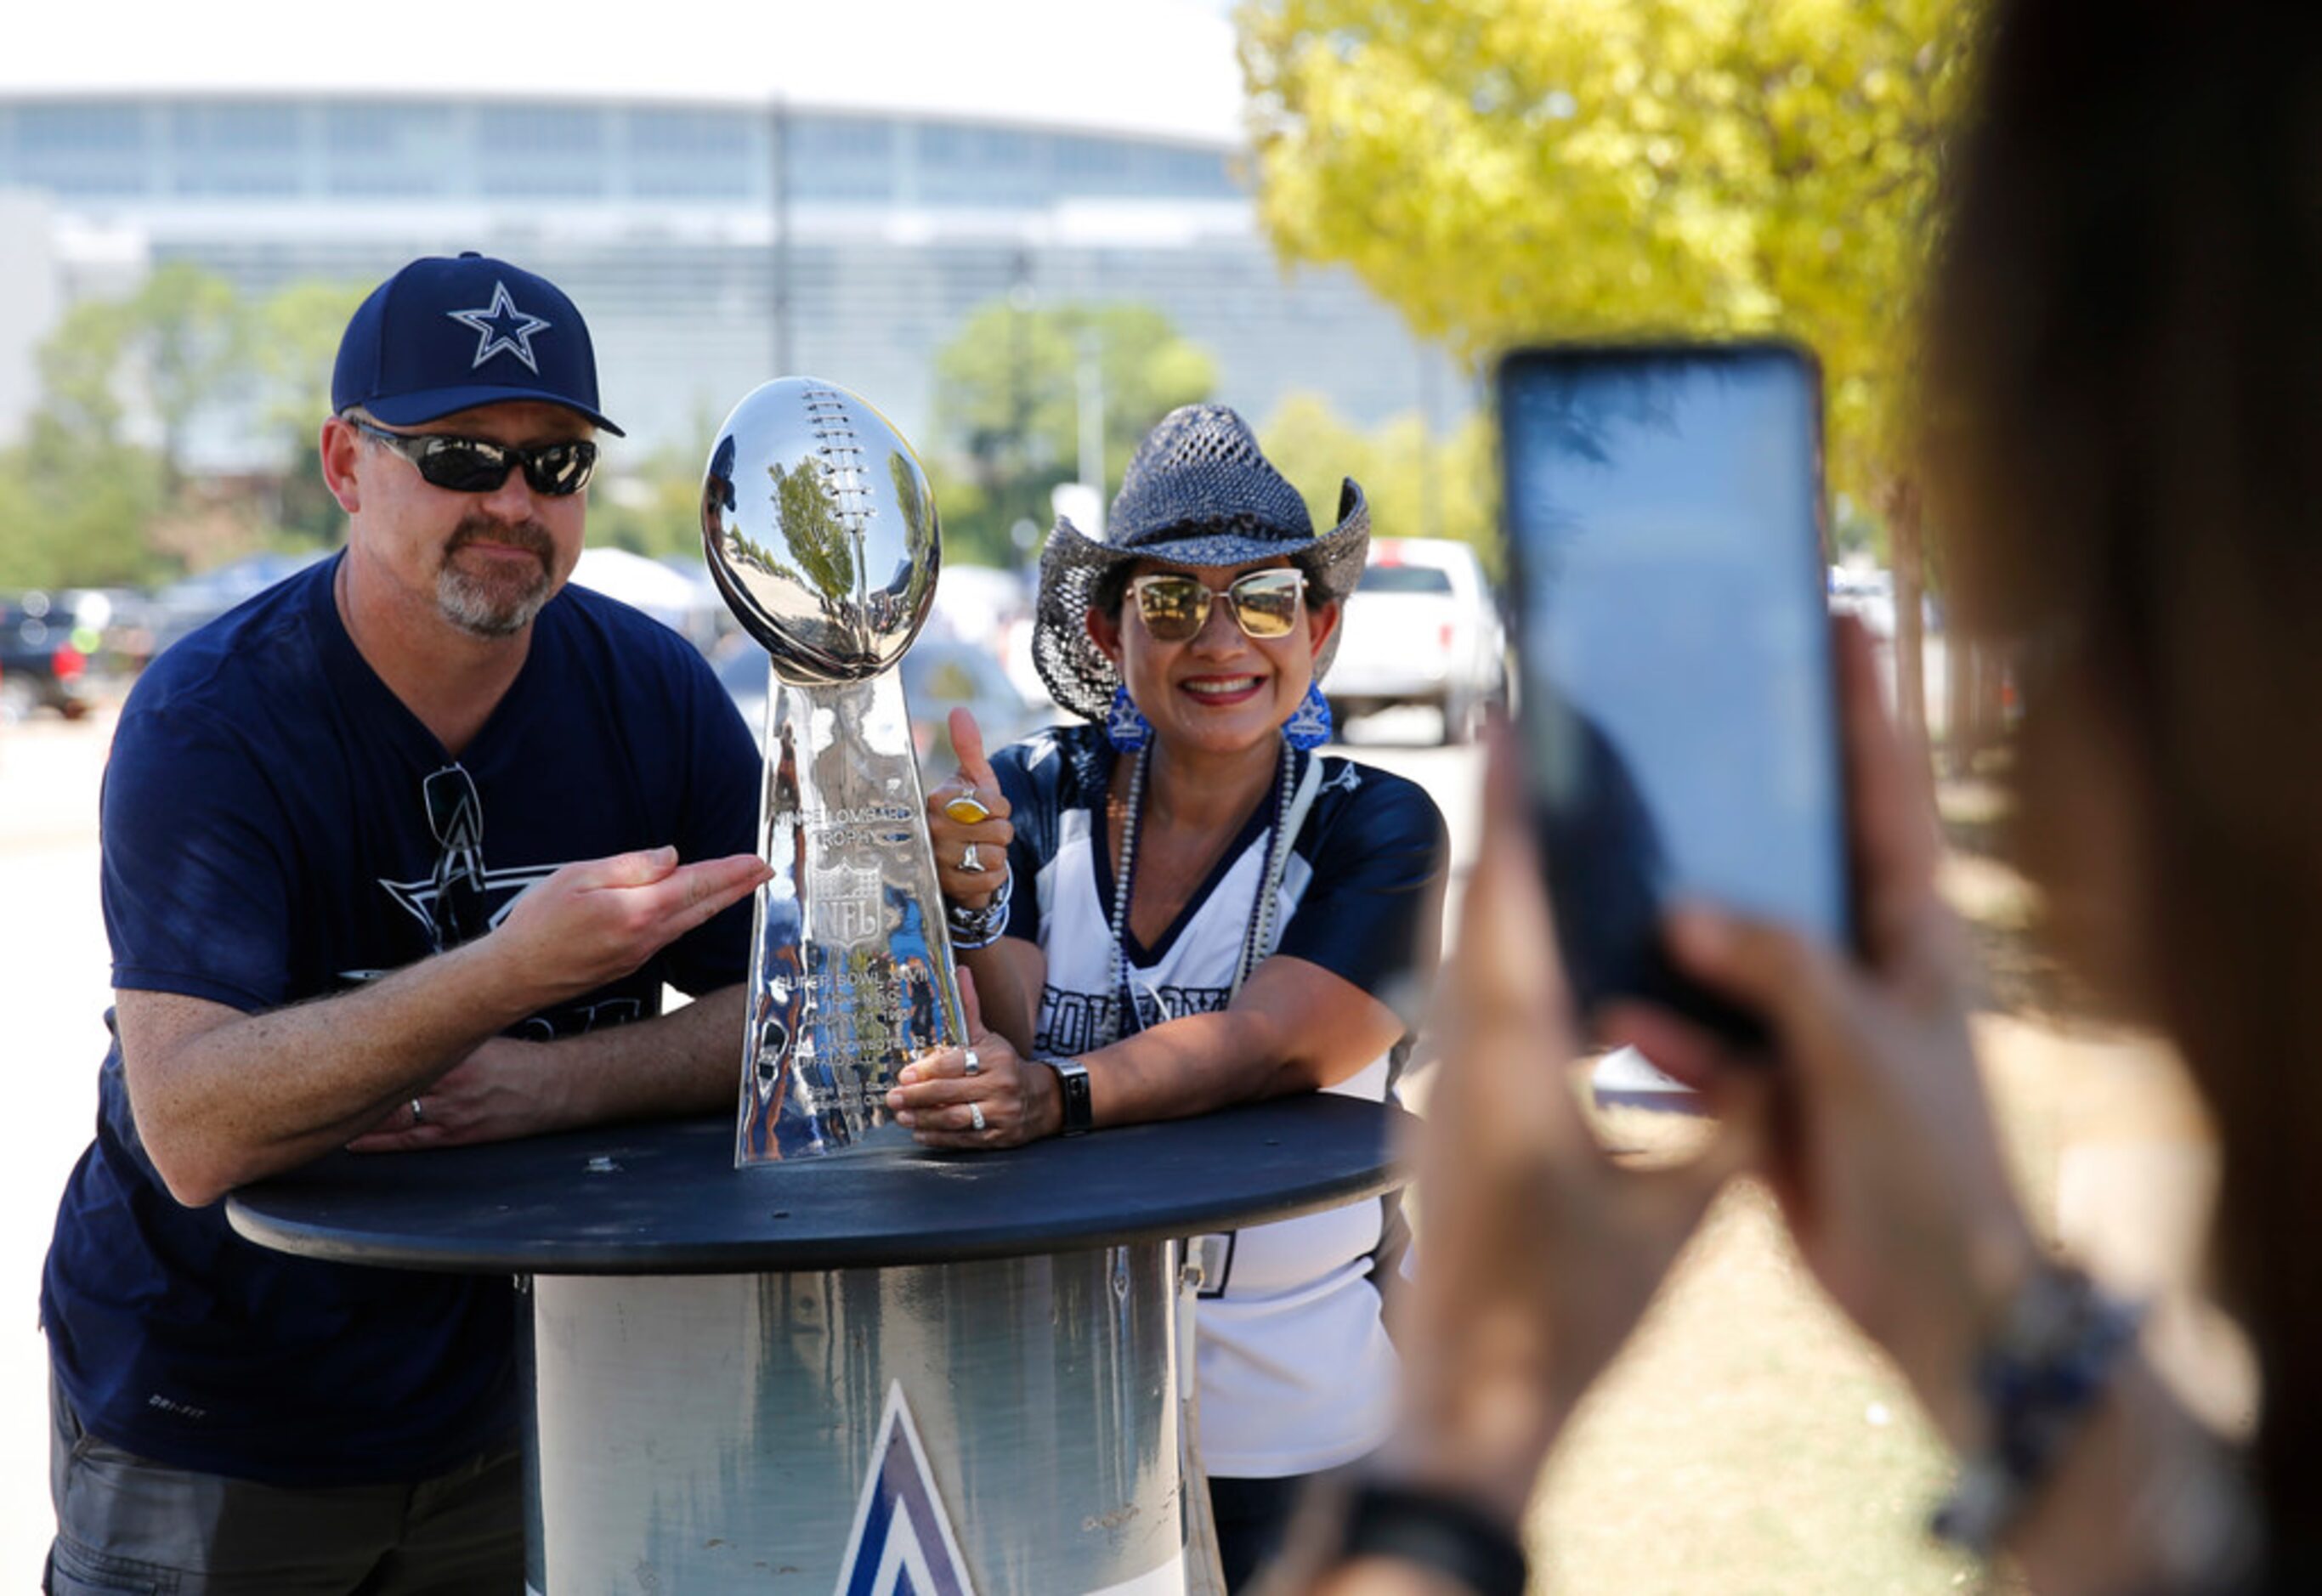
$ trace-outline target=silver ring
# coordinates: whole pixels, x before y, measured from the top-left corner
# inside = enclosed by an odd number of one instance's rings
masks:
[[[988,869],[980,859],[975,843],[970,841],[964,847],[959,867],[964,873],[983,873]]]
[[[973,1047],[968,1047],[964,1050],[964,1073],[972,1076],[978,1074],[982,1067],[977,1051]]]
[[[416,1127],[425,1122],[425,1117],[420,1098],[415,1097],[409,1102],[413,1126]]]
[[[980,1103],[970,1103],[970,1116],[972,1129],[980,1132],[986,1129],[986,1120]]]

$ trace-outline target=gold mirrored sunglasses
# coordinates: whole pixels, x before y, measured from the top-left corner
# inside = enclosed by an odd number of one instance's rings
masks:
[[[1223,598],[1239,627],[1253,640],[1270,641],[1288,636],[1296,625],[1306,576],[1296,568],[1277,568],[1245,573],[1220,592],[1192,576],[1175,573],[1151,573],[1132,579],[1127,587],[1147,631],[1158,643],[1183,643],[1198,635],[1205,625],[1214,599]]]

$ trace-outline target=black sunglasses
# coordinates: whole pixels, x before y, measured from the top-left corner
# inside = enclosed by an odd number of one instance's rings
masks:
[[[550,497],[566,497],[584,489],[592,476],[599,451],[594,442],[572,441],[521,448],[477,438],[442,433],[399,434],[353,415],[343,418],[367,436],[374,438],[411,462],[428,484],[454,492],[486,494],[500,488],[511,470],[521,464],[527,483],[536,493]]]
[[[429,774],[423,781],[423,797],[429,826],[438,844],[430,907],[434,945],[439,953],[475,939],[489,928],[482,850],[480,799],[470,774],[457,762]]]

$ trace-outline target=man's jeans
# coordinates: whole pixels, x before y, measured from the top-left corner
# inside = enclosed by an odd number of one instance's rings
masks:
[[[42,1589],[55,1596],[133,1592],[169,1596],[472,1596],[517,1595],[524,1588],[520,1458],[511,1448],[416,1484],[306,1489],[279,1487],[169,1467],[118,1449],[85,1432],[51,1377],[51,1486],[59,1526]]]

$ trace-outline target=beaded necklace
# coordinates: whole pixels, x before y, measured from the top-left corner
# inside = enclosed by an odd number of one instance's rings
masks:
[[[1110,924],[1112,967],[1116,982],[1111,1042],[1146,1028],[1143,1012],[1135,997],[1127,947],[1128,919],[1132,898],[1138,834],[1151,752],[1149,744],[1139,752],[1132,767],[1126,802],[1116,890]],[[1279,888],[1289,849],[1288,819],[1294,798],[1296,753],[1284,740],[1274,785],[1274,815],[1259,885],[1231,990],[1237,992],[1271,943],[1273,926],[1278,909]]]

